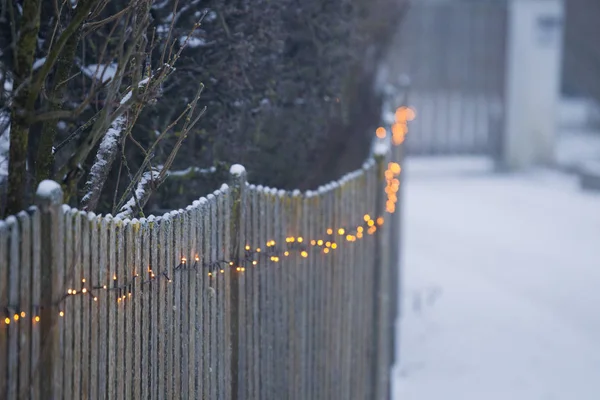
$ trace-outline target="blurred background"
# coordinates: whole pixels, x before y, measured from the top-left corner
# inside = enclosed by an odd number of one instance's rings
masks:
[[[398,343],[394,395],[399,399],[599,399],[600,345],[596,339],[600,333],[599,294],[600,270],[600,47],[594,33],[599,28],[600,3],[592,0],[515,0],[509,1],[427,0],[412,2],[403,19],[386,65],[388,75],[396,81],[394,104],[406,102],[417,116],[408,126],[403,167],[402,311],[397,323]]]

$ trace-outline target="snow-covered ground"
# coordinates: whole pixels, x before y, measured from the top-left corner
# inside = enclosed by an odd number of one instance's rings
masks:
[[[404,198],[404,287],[403,316],[399,325],[401,363],[394,370],[394,396],[400,400],[600,400],[600,194],[580,192],[574,178],[554,172],[539,171],[518,175],[494,175],[489,173],[484,162],[475,162],[420,159],[405,163]]]

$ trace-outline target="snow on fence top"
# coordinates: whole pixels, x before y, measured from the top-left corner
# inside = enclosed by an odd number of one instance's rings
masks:
[[[286,191],[246,183],[244,166],[232,165],[230,182],[186,207],[157,216],[129,218],[85,212],[61,204],[61,190],[57,182],[43,181],[37,191],[38,206],[0,222],[0,398],[13,399],[26,387],[32,397],[78,398],[85,389],[89,398],[103,398],[116,391],[131,399],[147,398],[148,393],[161,393],[157,397],[176,398],[182,393],[193,393],[192,398],[233,398],[232,393],[241,393],[240,398],[261,398],[257,388],[268,384],[281,399],[293,390],[302,398],[312,397],[308,391],[317,380],[328,379],[326,371],[335,371],[348,390],[356,384],[370,399],[385,391],[386,380],[371,373],[388,369],[392,352],[390,298],[393,291],[395,257],[389,246],[398,225],[385,215],[395,210],[399,164],[392,162],[389,142],[379,141],[363,167],[313,191]],[[313,339],[328,331],[319,341],[329,344],[323,348]],[[339,357],[330,357],[328,348],[337,350]],[[292,370],[287,365],[306,366]],[[318,374],[316,364],[325,367]]]

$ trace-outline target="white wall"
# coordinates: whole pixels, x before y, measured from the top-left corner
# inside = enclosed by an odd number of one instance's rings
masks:
[[[562,49],[563,0],[511,0],[509,12],[508,62],[507,71],[507,113],[505,143],[505,163],[508,168],[513,169],[525,168],[535,164],[551,164],[554,160],[554,146],[556,138],[556,130]]]

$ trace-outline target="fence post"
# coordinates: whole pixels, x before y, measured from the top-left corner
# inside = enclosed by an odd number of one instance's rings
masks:
[[[245,217],[247,176],[245,168],[242,165],[236,164],[231,166],[230,171],[230,190],[232,202],[231,206],[230,233],[231,241],[230,258],[234,263],[233,267],[230,274],[230,303],[231,309],[230,313],[231,319],[230,329],[231,369],[231,399],[236,400],[239,398],[240,380],[245,379],[244,371],[240,371],[240,311],[243,307],[240,303],[240,289],[243,270],[247,265],[243,264],[245,249]]]
[[[39,376],[39,392],[42,399],[53,399],[62,384],[56,377],[56,372],[60,365],[60,342],[58,322],[58,312],[53,306],[62,294],[62,274],[63,266],[60,248],[63,244],[62,229],[62,209],[63,193],[59,184],[50,180],[44,180],[39,184],[36,194],[36,204],[40,210],[41,222],[41,297],[41,303],[47,306],[40,308],[40,326],[41,348],[40,358],[37,365],[36,372]]]
[[[389,385],[390,381],[389,372],[389,346],[390,342],[387,337],[390,333],[387,325],[389,317],[389,284],[390,256],[388,247],[390,239],[386,234],[389,230],[384,226],[377,228],[375,249],[374,282],[374,318],[376,326],[374,338],[375,342],[375,360],[373,385],[374,400],[380,400],[387,399],[389,395]],[[376,176],[375,217],[376,219],[384,215],[386,199],[384,191],[385,185],[385,172],[390,155],[390,138],[375,141],[373,152],[376,164],[375,168]]]
[[[404,141],[392,149],[392,160],[398,163],[401,167],[400,174],[397,178],[400,182],[400,186],[397,194],[397,203],[395,212],[389,216],[390,220],[390,246],[391,278],[389,282],[391,286],[390,293],[390,297],[392,302],[390,308],[390,327],[391,333],[390,342],[390,348],[393,353],[393,356],[390,361],[390,369],[396,364],[400,362],[400,347],[397,339],[400,332],[400,323],[402,307],[403,266],[401,265],[402,245],[402,225],[401,221],[403,206],[403,192],[404,162],[406,146],[406,141]],[[409,101],[411,85],[410,77],[403,75],[399,81],[400,88],[402,97],[400,103],[400,107],[410,107]]]

